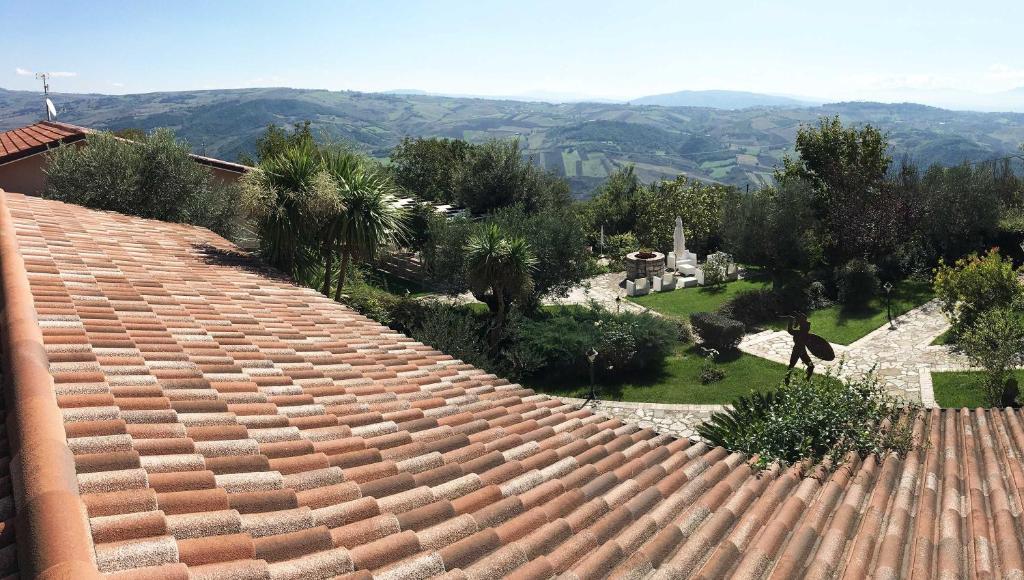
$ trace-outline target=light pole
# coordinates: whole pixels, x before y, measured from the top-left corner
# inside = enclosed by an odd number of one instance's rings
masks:
[[[620,314],[621,302],[621,296],[616,296],[615,300],[616,306],[616,315]],[[1024,244],[1021,245],[1024,246]]]
[[[595,384],[595,379],[594,368],[595,362],[599,354],[594,348],[591,348],[587,351],[586,356],[589,362],[589,379],[590,377],[589,393],[587,398],[579,409],[583,409],[589,402],[597,400],[597,394]]]
[[[893,288],[892,284],[890,282],[886,282],[883,287],[885,291],[886,295],[886,301],[887,317],[889,322],[889,326],[890,330],[895,330],[896,328],[893,322],[891,311],[891,292]]]

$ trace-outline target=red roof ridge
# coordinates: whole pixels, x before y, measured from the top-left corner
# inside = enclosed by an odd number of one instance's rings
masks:
[[[12,449],[12,483],[17,502],[17,527],[22,530],[21,541],[25,576],[40,578],[87,578],[98,577],[93,560],[93,545],[84,505],[79,495],[73,456],[67,445],[63,418],[57,406],[41,330],[38,324],[23,258],[20,254],[13,222],[4,193],[0,188],[0,278],[4,329],[1,346],[10,372],[7,383],[12,411],[8,426]]]

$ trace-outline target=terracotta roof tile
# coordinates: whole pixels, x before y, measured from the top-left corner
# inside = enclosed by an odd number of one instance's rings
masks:
[[[595,577],[1014,576],[1024,567],[1019,500],[1024,477],[1024,424],[1018,410],[933,411],[916,426],[925,445],[905,458],[855,460],[837,471],[802,479],[797,467],[753,473],[740,454],[668,437],[578,410],[458,362],[252,264],[229,244],[206,231],[6,194],[0,208],[1,254],[9,312],[28,306],[35,316],[3,320],[19,336],[36,333],[53,394],[47,429],[63,429],[69,461],[38,455],[72,474],[75,484],[54,506],[82,505],[82,542],[58,552],[48,534],[66,534],[75,509],[47,507],[62,524],[47,531],[45,521],[19,513],[19,533],[43,556],[18,563],[8,521],[0,530],[0,572],[36,576],[44,562],[64,562],[81,577],[100,571],[127,578],[390,578]],[[5,484],[6,465],[0,460],[0,521],[12,515],[11,490],[36,488]],[[24,397],[14,396],[14,416],[29,417]],[[38,388],[38,374],[17,389]],[[17,304],[20,283],[30,302]]]

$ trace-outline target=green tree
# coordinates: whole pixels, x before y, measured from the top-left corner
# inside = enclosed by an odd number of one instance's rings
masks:
[[[312,141],[291,144],[281,152],[264,160],[241,180],[243,208],[254,221],[262,256],[272,265],[284,271],[304,284],[313,285],[321,272],[326,280],[330,278],[332,249],[328,226],[335,222],[343,206],[336,182],[327,169],[323,153]],[[322,292],[327,293],[326,284]]]
[[[424,200],[445,203],[454,203],[461,187],[463,172],[466,169],[473,146],[465,141],[457,139],[425,138],[414,138],[405,137],[390,153],[391,167],[397,185]]]
[[[465,248],[468,284],[475,298],[487,304],[492,316],[491,324],[487,332],[488,344],[493,353],[502,334],[511,305],[528,297],[532,290],[532,273],[536,260],[527,242],[521,238],[507,236],[497,225],[492,223],[485,226],[470,236]]]
[[[1007,385],[1011,381],[1014,368],[1024,364],[1024,322],[1021,311],[1007,307],[996,307],[982,313],[973,324],[962,335],[959,340],[959,347],[974,365],[983,368],[985,377],[983,383],[989,405],[996,407],[1016,404],[1012,398],[1016,393],[1008,392]]]
[[[672,248],[676,216],[681,216],[689,250],[705,255],[714,246],[722,218],[723,201],[730,187],[703,183],[680,175],[675,180],[663,182],[642,189],[636,203],[637,211],[634,233],[642,246],[665,252]]]
[[[819,225],[811,206],[812,190],[801,180],[791,180],[776,187],[765,188],[749,193],[732,191],[726,199],[722,227],[725,248],[741,263],[762,267],[778,281],[787,272],[794,270],[806,273],[820,262],[822,253],[817,232]]]
[[[814,211],[825,227],[819,230],[829,263],[840,264],[853,257],[878,256],[886,250],[882,238],[888,239],[893,224],[886,214],[892,212],[893,204],[886,194],[885,179],[892,160],[888,155],[888,142],[886,136],[874,126],[847,127],[836,117],[821,119],[817,127],[801,127],[798,131],[795,146],[798,158],[785,157],[782,168],[776,171],[775,180],[782,185],[795,179],[810,184],[814,194]]]
[[[957,261],[951,266],[941,262],[935,274],[934,288],[942,310],[951,321],[950,333],[956,342],[988,311],[1000,308],[1006,308],[1018,303],[1024,295],[1024,290],[1019,279],[1019,271],[1014,267],[1011,259],[1002,257],[995,248],[983,256],[972,255]]]
[[[637,202],[643,186],[635,172],[633,164],[617,170],[608,177],[591,200],[584,204],[585,212],[590,228],[595,236],[599,235],[602,225],[606,236],[622,234],[633,231],[637,215]]]
[[[253,166],[264,160],[268,160],[283,153],[290,148],[304,144],[315,145],[316,142],[312,134],[310,120],[293,123],[291,131],[274,123],[269,124],[262,135],[257,138],[255,149],[255,159],[246,152],[239,156],[239,162],[243,164]]]
[[[48,153],[47,173],[48,183],[42,196],[97,209],[113,211],[148,218],[203,226],[230,238],[238,225],[238,188],[215,181],[209,168],[193,161],[188,143],[177,139],[171,130],[159,129],[132,142],[107,133],[89,134],[85,146],[61,146]]]
[[[532,270],[532,290],[522,306],[528,310],[536,309],[542,297],[550,295],[563,296],[586,276],[589,256],[584,230],[572,208],[555,208],[545,212],[530,214],[520,205],[496,210],[481,223],[466,218],[446,219],[439,216],[430,220],[428,242],[423,249],[424,261],[430,271],[433,284],[443,292],[456,295],[469,289],[466,257],[462,250],[471,236],[487,225],[495,225],[509,236],[524,239],[537,260]]]
[[[520,204],[531,214],[548,208],[567,205],[571,200],[569,187],[565,180],[542,170],[522,156],[518,139],[504,141],[494,140],[473,147],[460,182],[457,201],[477,215],[515,204]]]
[[[332,228],[331,241],[336,249],[339,266],[334,298],[339,301],[348,265],[353,258],[372,259],[380,249],[394,244],[403,239],[406,229],[404,224],[405,212],[395,204],[394,185],[382,171],[372,169],[358,168],[346,175],[332,174],[338,180],[342,207]]]

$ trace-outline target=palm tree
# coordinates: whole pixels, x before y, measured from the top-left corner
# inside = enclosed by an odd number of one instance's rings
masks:
[[[337,186],[326,171],[323,157],[315,145],[309,142],[301,142],[286,149],[278,155],[262,161],[257,169],[242,178],[242,205],[255,222],[260,240],[261,253],[269,263],[306,282],[314,277],[321,260],[319,249],[323,226],[343,208]]]
[[[537,261],[524,238],[508,238],[496,224],[488,224],[469,238],[465,247],[468,280],[473,296],[486,303],[493,317],[487,335],[488,344],[492,350],[496,347],[504,328],[509,308],[513,302],[527,298],[533,287],[532,271]]]
[[[406,236],[405,211],[395,204],[394,186],[389,177],[379,171],[362,167],[347,171],[347,175],[336,176],[340,189],[340,199],[344,209],[338,213],[331,229],[331,239],[340,260],[334,298],[339,301],[348,265],[353,258],[373,259],[381,248],[397,243]]]

